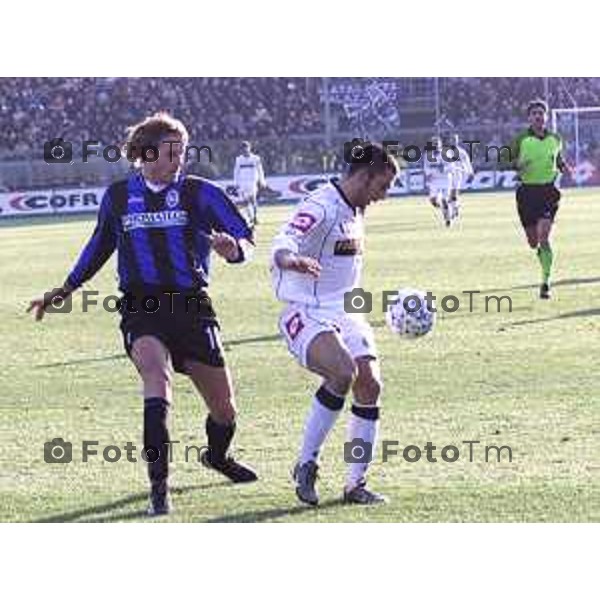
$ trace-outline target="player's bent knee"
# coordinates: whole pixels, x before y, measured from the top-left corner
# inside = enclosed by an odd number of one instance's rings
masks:
[[[529,246],[533,249],[537,248],[538,244],[539,243],[537,230],[533,231],[526,230],[525,232],[527,240]]]
[[[377,404],[383,391],[383,384],[379,379],[372,377],[359,377],[354,384],[354,393],[355,399],[359,404],[368,405],[373,405]]]
[[[328,382],[333,391],[341,396],[345,396],[349,391],[352,386],[357,374],[357,368],[353,360],[349,357],[346,359],[340,362],[335,371],[329,378]]]
[[[167,365],[156,365],[148,366],[140,370],[140,374],[145,384],[163,385],[167,387],[171,387],[173,378],[171,370]]]

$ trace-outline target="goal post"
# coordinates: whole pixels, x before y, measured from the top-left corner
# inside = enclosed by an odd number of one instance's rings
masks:
[[[600,141],[600,106],[573,106],[551,109],[551,122],[553,132],[561,134],[565,147],[564,154],[567,161],[573,165],[577,174],[584,160],[589,160],[590,145],[596,146],[596,140]],[[575,182],[577,186],[582,184],[581,177],[575,176]]]

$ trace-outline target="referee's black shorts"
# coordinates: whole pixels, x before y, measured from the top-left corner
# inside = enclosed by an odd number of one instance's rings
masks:
[[[122,332],[126,351],[130,357],[134,341],[143,336],[154,336],[166,346],[170,354],[174,370],[180,373],[186,373],[185,366],[186,361],[199,362],[210,366],[221,367],[225,365],[222,346],[219,333],[220,327],[210,299],[205,291],[183,290],[164,291],[140,290],[130,290],[123,296],[120,309],[121,317],[120,328]]]
[[[522,184],[517,188],[516,195],[518,213],[522,224],[524,228],[534,225],[541,219],[547,219],[554,221],[558,209],[561,196],[560,192],[553,183],[549,184]]]

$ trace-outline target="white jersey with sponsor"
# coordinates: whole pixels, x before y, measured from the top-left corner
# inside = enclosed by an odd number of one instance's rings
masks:
[[[247,156],[243,154],[236,158],[234,170],[234,184],[243,191],[248,192],[256,192],[259,185],[264,186],[265,180],[261,158],[257,155],[252,153]]]
[[[272,257],[278,250],[287,249],[302,256],[311,257],[319,262],[322,269],[319,277],[277,267],[273,259],[271,267],[273,287],[278,299],[285,302],[297,303],[316,308],[344,310],[344,294],[359,285],[363,266],[364,233],[363,212],[349,204],[335,181],[331,181],[308,196],[298,204],[292,217],[283,227],[275,238],[272,247]]]
[[[431,150],[423,154],[423,169],[426,177],[442,178],[448,175],[452,169],[452,163],[446,159],[446,156],[439,150]]]

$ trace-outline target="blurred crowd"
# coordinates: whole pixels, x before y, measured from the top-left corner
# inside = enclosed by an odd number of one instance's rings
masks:
[[[433,113],[440,115],[459,133],[481,131],[487,141],[503,141],[506,132],[524,124],[526,103],[533,97],[548,98],[553,106],[600,105],[600,78],[550,78],[546,84],[543,78],[415,78],[392,79],[343,78],[0,78],[0,159],[5,165],[9,161],[42,160],[44,141],[58,137],[77,142],[84,139],[98,140],[100,144],[123,143],[127,126],[158,110],[167,110],[184,121],[190,130],[192,144],[210,144],[215,150],[212,163],[203,174],[214,177],[230,176],[234,159],[242,139],[250,139],[263,158],[267,174],[338,170],[343,165],[342,140],[364,132],[355,127],[357,122],[367,130],[374,126],[401,139],[405,130],[427,134],[434,128]]]
[[[576,102],[578,106],[600,106],[600,78],[549,78],[547,88],[543,78],[448,78],[442,80],[440,94],[441,108],[446,117],[459,128],[467,126],[502,126],[523,124],[527,103],[535,97],[547,99],[551,107],[570,107]]]
[[[309,79],[285,78],[0,78],[0,153],[3,158],[25,158],[40,154],[44,141],[59,136],[72,140],[95,139],[107,144],[123,142],[127,126],[158,110],[169,110],[189,126],[192,140],[205,141],[252,139],[319,133],[323,128],[317,86]]]

